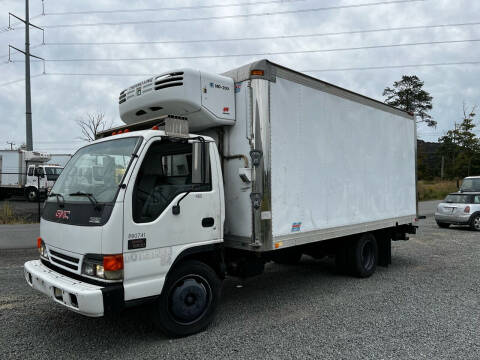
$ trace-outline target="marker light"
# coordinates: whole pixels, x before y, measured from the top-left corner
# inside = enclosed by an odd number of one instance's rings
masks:
[[[42,241],[42,239],[43,238],[39,237],[37,239],[37,248],[40,249]]]
[[[111,136],[112,135],[113,136],[117,134],[116,132],[112,132]]]
[[[123,133],[128,133],[129,131],[129,129],[128,128],[124,130]]]
[[[159,130],[159,127],[156,125],[155,124],[152,128],[152,130]]]
[[[119,130],[117,133],[117,135],[120,134],[122,134],[122,130]]]
[[[252,70],[251,73],[252,76],[264,76],[264,70]]]

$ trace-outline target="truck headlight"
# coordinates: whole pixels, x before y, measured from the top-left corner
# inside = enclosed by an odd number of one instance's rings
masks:
[[[123,277],[123,254],[117,255],[104,255],[86,256],[83,261],[82,270],[82,274],[108,280],[121,280]]]

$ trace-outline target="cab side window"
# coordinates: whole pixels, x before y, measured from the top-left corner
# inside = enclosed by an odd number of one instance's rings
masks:
[[[480,195],[476,195],[474,198],[474,203],[476,204],[480,204]]]
[[[187,143],[172,143],[164,141],[158,141],[151,145],[144,159],[138,174],[133,193],[133,199],[132,204],[133,220],[137,223],[144,223],[154,221],[168,206],[178,194],[190,191],[207,191],[211,190],[211,184],[192,187],[192,145]]]
[[[33,176],[34,172],[34,167],[30,167],[29,166],[27,175],[29,176]]]

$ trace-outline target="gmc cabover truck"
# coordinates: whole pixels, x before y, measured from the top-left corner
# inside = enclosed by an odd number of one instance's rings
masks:
[[[52,187],[62,170],[62,166],[47,163],[52,157],[48,154],[42,153],[35,151],[27,151],[19,149],[20,150],[0,150],[0,199],[4,199],[13,196],[24,196],[29,202],[37,201],[40,192],[48,192]]]
[[[416,125],[413,116],[374,100],[267,61],[262,60],[219,75],[188,69],[174,70],[142,81],[122,91],[119,97],[120,115],[125,125],[99,134],[98,139],[77,151],[56,182],[44,206],[38,244],[41,259],[25,262],[25,277],[29,285],[51,297],[54,301],[78,313],[93,317],[115,313],[129,306],[151,301],[154,322],[169,336],[184,336],[204,330],[212,320],[220,300],[222,281],[226,275],[244,277],[261,274],[269,261],[293,265],[305,254],[320,258],[333,255],[340,269],[355,276],[367,277],[373,274],[377,265],[386,266],[391,262],[391,240],[408,240],[408,233],[414,233],[416,216]]]

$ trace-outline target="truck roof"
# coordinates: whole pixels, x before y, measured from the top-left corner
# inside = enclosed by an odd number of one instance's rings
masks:
[[[165,135],[165,131],[161,130],[155,130],[151,128],[158,124],[159,120],[170,117],[166,115],[158,118],[141,122],[134,124],[128,125],[124,125],[109,129],[102,132],[97,133],[95,142],[99,142],[119,138],[133,136],[142,136],[148,140],[152,137],[161,135]],[[213,141],[213,139],[207,136],[201,135],[205,140],[209,142]],[[199,136],[194,134],[189,134],[187,138],[193,138]],[[129,131],[125,133],[116,134],[119,130],[123,132],[126,128]]]
[[[386,104],[382,102],[366,96],[332,84],[319,79],[294,70],[272,62],[267,59],[263,59],[258,61],[250,63],[235,69],[226,72],[221,75],[233,78],[235,82],[239,82],[252,79],[263,79],[275,82],[277,77],[279,77],[307,86],[369,106],[391,113],[411,119],[413,119],[413,115],[410,113]],[[263,75],[252,75],[252,70],[263,70]]]

